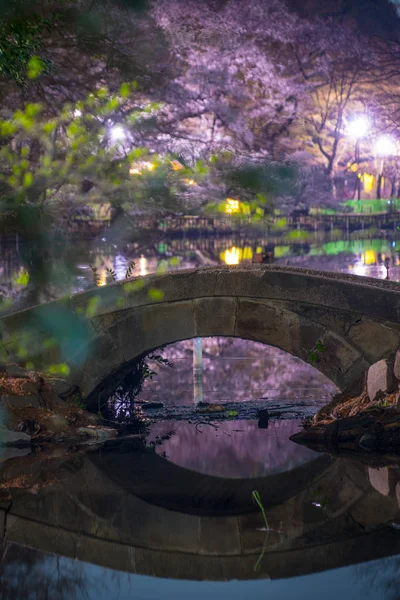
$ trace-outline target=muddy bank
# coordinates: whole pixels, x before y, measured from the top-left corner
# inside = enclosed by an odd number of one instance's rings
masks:
[[[101,416],[85,411],[82,397],[78,388],[67,386],[62,379],[49,377],[41,373],[24,369],[16,365],[9,365],[2,368],[0,372],[0,446],[16,446],[21,447],[44,443],[100,443],[118,435],[118,428],[104,423]]]

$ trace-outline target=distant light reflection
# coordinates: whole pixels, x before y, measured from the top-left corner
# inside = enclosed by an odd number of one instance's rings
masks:
[[[139,260],[139,274],[140,276],[144,276],[148,274],[148,262],[147,258],[142,255],[141,256]]]

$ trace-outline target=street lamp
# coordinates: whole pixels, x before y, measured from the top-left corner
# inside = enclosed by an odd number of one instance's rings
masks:
[[[347,131],[348,135],[358,141],[367,135],[370,129],[370,122],[369,118],[365,115],[360,115],[353,118],[347,123]]]
[[[384,163],[385,157],[393,156],[397,154],[397,147],[396,143],[393,138],[387,135],[383,135],[377,139],[375,146],[375,150],[376,156],[380,158],[378,179],[377,182],[377,199],[381,199],[381,192],[383,176],[384,167]]]
[[[370,122],[369,118],[365,115],[360,115],[353,118],[347,123],[347,132],[349,136],[355,140],[355,162],[358,166],[360,158],[360,143],[363,138],[367,135],[370,129]],[[361,194],[361,181],[358,173],[356,185],[357,195],[357,199],[360,200]]]
[[[121,141],[125,139],[126,135],[125,131],[123,127],[119,125],[117,125],[112,127],[110,133],[112,142],[117,142]]]

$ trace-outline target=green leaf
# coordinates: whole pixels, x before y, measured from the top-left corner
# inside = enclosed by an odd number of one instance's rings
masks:
[[[114,97],[109,100],[104,109],[104,110],[106,113],[110,113],[118,109],[120,103],[117,97]]]
[[[29,282],[29,274],[24,270],[22,270],[20,274],[16,280],[15,283],[18,285],[26,286]]]
[[[32,118],[36,116],[41,112],[43,108],[40,104],[36,103],[31,103],[33,104],[27,104],[25,108],[25,112],[28,117]]]
[[[130,92],[130,85],[127,83],[123,83],[120,88],[119,93],[122,98],[126,98],[129,96]]]
[[[8,121],[2,121],[0,125],[0,132],[2,136],[7,136],[11,135],[16,132],[17,127],[16,129],[15,125]]]
[[[28,172],[24,174],[23,183],[23,187],[25,187],[26,188],[31,186],[33,182],[33,177],[32,173]]]
[[[155,301],[159,301],[163,300],[164,296],[164,293],[160,290],[156,288],[150,288],[148,291],[148,295],[151,300]]]
[[[41,60],[39,56],[34,56],[28,61],[27,70],[27,77],[30,79],[37,79],[41,74],[44,70],[46,66],[43,60]]]
[[[109,91],[107,87],[101,87],[97,92],[97,97],[101,99],[102,99],[106,98],[109,92]]]
[[[86,316],[87,318],[91,318],[95,316],[98,308],[101,302],[101,298],[98,296],[96,296],[89,299],[86,309]]]
[[[54,122],[49,122],[43,125],[43,129],[42,127],[44,133],[49,134],[53,132],[56,128],[57,124],[53,121]]]
[[[70,370],[69,366],[65,363],[61,363],[59,364],[55,364],[49,366],[48,371],[51,374],[68,376],[70,374]]]

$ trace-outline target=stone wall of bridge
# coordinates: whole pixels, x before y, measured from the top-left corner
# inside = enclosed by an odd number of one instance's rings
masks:
[[[215,267],[176,272],[125,281],[94,289],[10,315],[0,320],[2,360],[32,363],[35,369],[48,369],[67,364],[68,382],[79,385],[85,395],[94,399],[102,387],[102,382],[116,373],[121,366],[160,346],[194,337],[217,336],[234,336],[276,346],[308,362],[316,347],[323,348],[313,365],[342,389],[352,383],[376,361],[393,355],[397,349],[400,331],[400,287],[398,283],[348,275],[265,265],[254,265],[246,267]]]

